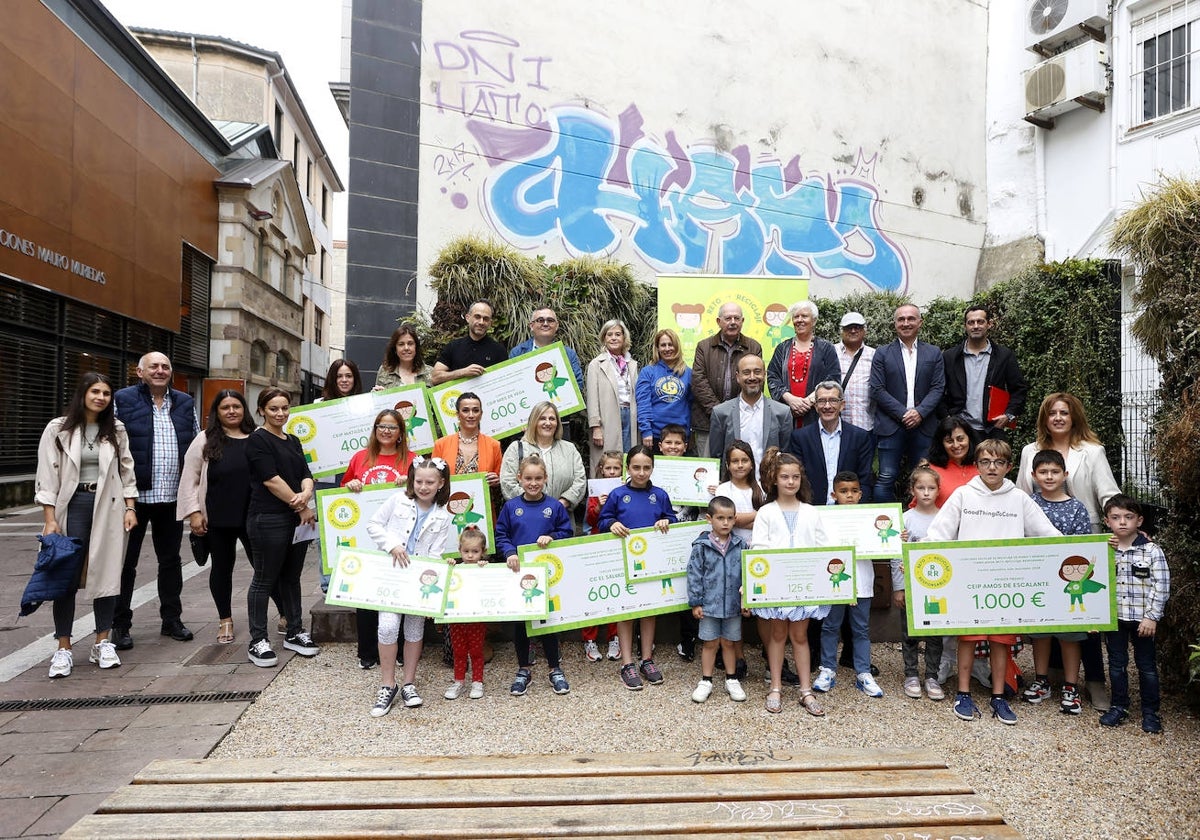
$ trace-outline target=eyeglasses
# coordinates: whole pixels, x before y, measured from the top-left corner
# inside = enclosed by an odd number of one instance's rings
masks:
[[[841,404],[842,400],[838,398],[824,398],[816,400],[816,405],[821,406],[833,406]]]
[[[1008,459],[989,459],[981,458],[976,461],[977,467],[987,469],[985,468],[1000,467],[1007,467],[1010,462]]]
[[[374,427],[377,431],[386,432],[396,432],[399,430],[399,426],[395,425],[383,424],[378,424]]]
[[[559,320],[555,317],[536,317],[538,318],[533,318],[531,323],[538,325],[542,325],[547,326],[557,324]]]

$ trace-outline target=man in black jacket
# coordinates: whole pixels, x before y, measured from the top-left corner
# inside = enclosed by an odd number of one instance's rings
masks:
[[[181,620],[182,563],[180,553],[183,525],[176,513],[176,501],[184,454],[199,431],[193,398],[188,394],[171,388],[172,364],[166,355],[152,351],[141,358],[137,369],[141,383],[118,390],[114,396],[115,412],[125,426],[135,467],[139,498],[136,504],[137,525],[129,534],[112,634],[117,650],[133,648],[131,601],[135,585],[137,564],[146,530],[149,525],[158,564],[157,586],[160,603],[161,633],[180,641],[190,641],[194,636]]]
[[[1012,351],[989,340],[988,334],[993,324],[993,315],[985,306],[971,305],[964,312],[966,339],[963,344],[946,349],[943,354],[946,384],[941,414],[961,416],[984,438],[1007,439],[1007,429],[1020,415],[1025,403],[1028,386]]]

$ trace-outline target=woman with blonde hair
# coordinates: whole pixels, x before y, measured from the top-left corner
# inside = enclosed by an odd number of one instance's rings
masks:
[[[692,397],[692,371],[684,360],[679,336],[673,329],[661,329],[653,338],[651,364],[642,369],[637,379],[636,390],[637,423],[642,444],[655,448],[665,426],[677,423],[687,431],[686,439],[690,442]]]
[[[503,455],[500,471],[501,493],[506,501],[518,496],[523,492],[518,480],[519,463],[528,455],[538,455],[542,460],[546,473],[545,494],[560,501],[570,513],[585,497],[587,485],[586,476],[580,454],[573,444],[563,439],[563,425],[556,405],[548,400],[535,405],[530,412],[526,428],[522,436],[508,445]]]
[[[589,429],[590,461],[594,463],[605,450],[627,451],[633,443],[633,432],[637,427],[637,411],[635,391],[638,374],[638,363],[630,356],[631,338],[627,326],[618,319],[610,319],[604,323],[599,332],[602,350],[589,362],[585,376],[586,384],[586,403]]]

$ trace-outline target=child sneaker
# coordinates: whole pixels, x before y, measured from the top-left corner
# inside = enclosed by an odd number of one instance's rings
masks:
[[[748,698],[739,681],[735,678],[727,678],[725,682],[726,690],[731,700],[735,702],[743,702]]]
[[[713,689],[713,684],[711,680],[707,680],[701,679],[697,685],[691,696],[692,701],[696,703],[704,703],[709,697]]]
[[[570,692],[569,684],[562,670],[557,668],[549,672],[549,680],[554,692],[559,695],[564,695]]]
[[[1061,692],[1060,709],[1063,713],[1068,714],[1077,715],[1081,714],[1082,707],[1079,694],[1075,686],[1069,685],[1064,685]]]
[[[981,716],[980,711],[968,692],[957,692],[953,706],[954,714],[960,719],[968,721],[972,721]]]
[[[1147,733],[1152,734],[1161,734],[1163,730],[1161,720],[1159,714],[1155,712],[1143,711],[1142,724],[1142,730]]]
[[[1015,725],[1017,722],[1017,717],[1011,708],[1007,700],[1002,697],[992,697],[990,704],[994,718],[998,719],[1003,723],[1007,725]]]
[[[652,659],[646,659],[642,661],[639,669],[642,675],[650,684],[655,685],[661,684],[664,679],[660,670]]]
[[[1041,679],[1035,679],[1031,685],[1023,693],[1023,699],[1027,702],[1034,704],[1038,704],[1051,695],[1051,689],[1049,683]]]
[[[283,645],[285,649],[291,650],[302,656],[309,657],[314,657],[320,653],[320,647],[316,645],[308,633],[302,631],[293,635],[286,637]]]
[[[857,675],[856,680],[856,685],[857,689],[869,696],[874,698],[883,697],[884,693],[873,677],[870,672],[864,672]]]
[[[92,646],[89,658],[89,662],[97,664],[102,669],[108,669],[121,666],[121,662],[116,652],[115,644],[108,640],[104,640]]]
[[[1108,727],[1115,727],[1124,723],[1128,717],[1128,712],[1126,708],[1114,705],[1106,712],[1100,716],[1099,721],[1101,725]]]
[[[643,681],[637,672],[637,668],[634,664],[630,663],[622,666],[620,673],[621,678],[626,688],[635,691],[642,690],[643,686]]]
[[[620,648],[619,639],[614,637],[608,642],[607,659],[611,661],[620,661]]]
[[[413,708],[421,706],[423,701],[413,683],[408,683],[401,687],[400,694],[406,707]]]
[[[278,659],[269,642],[267,639],[262,639],[250,645],[248,649],[248,657],[251,662],[257,666],[262,667],[273,667],[277,665]]]
[[[915,676],[911,676],[906,678],[903,685],[903,689],[906,696],[913,699],[919,699],[922,695],[921,684],[919,678]]]
[[[474,700],[480,699],[484,697],[484,687],[482,682],[478,681],[473,681],[471,684],[470,690],[468,695],[469,699]]]
[[[463,688],[463,682],[459,681],[453,681],[443,694],[446,700],[456,700],[460,695]]]
[[[380,717],[389,714],[398,691],[398,686],[381,686],[377,693],[376,699],[370,711],[371,717]]]
[[[836,682],[835,670],[821,666],[818,675],[814,681],[812,687],[814,691],[825,693],[829,692],[834,686]]]
[[[595,641],[591,640],[586,640],[583,645],[586,659],[591,662],[599,662],[603,657]]]
[[[48,674],[49,678],[64,678],[71,674],[73,666],[73,655],[71,649],[57,649],[53,655]]]
[[[522,696],[527,692],[531,679],[531,673],[529,669],[521,667],[518,671],[510,688],[510,693],[514,696]]]
[[[930,677],[925,680],[924,686],[925,692],[928,698],[933,701],[939,701],[943,700],[945,696],[944,691],[936,678]]]

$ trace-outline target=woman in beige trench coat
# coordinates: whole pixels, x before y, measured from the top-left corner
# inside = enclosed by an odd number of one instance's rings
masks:
[[[133,463],[124,426],[114,417],[111,382],[101,374],[90,372],[82,376],[64,416],[50,420],[39,442],[35,500],[44,507],[44,534],[60,533],[80,539],[86,556],[71,592],[53,601],[53,614],[58,647],[52,658],[49,677],[68,677],[73,666],[70,636],[75,614],[75,596],[82,587],[92,599],[96,630],[88,661],[106,669],[121,665],[109,636],[119,590],[128,531],[136,525],[135,505],[138,495]]]
[[[629,330],[622,321],[614,319],[605,322],[600,331],[600,338],[603,349],[589,362],[585,376],[586,386],[586,406],[589,426],[590,464],[594,466],[603,452],[611,450],[627,452],[636,440],[637,418],[635,391],[638,374],[637,362],[629,355],[631,343]]]

